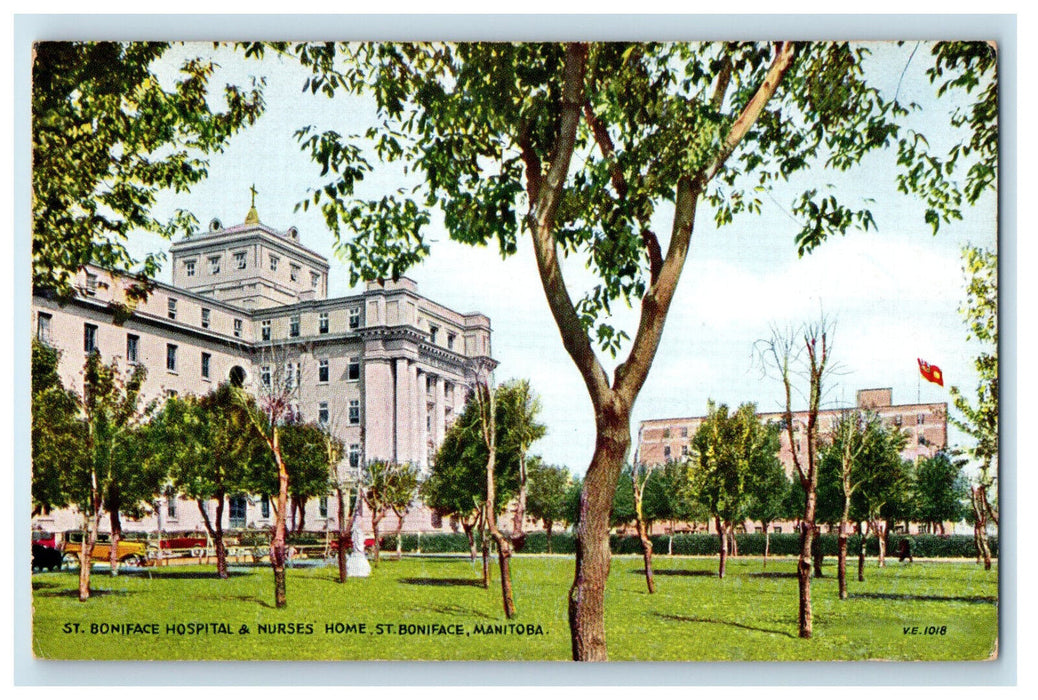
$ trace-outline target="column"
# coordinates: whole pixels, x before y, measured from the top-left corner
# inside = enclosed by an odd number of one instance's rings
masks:
[[[395,363],[395,439],[394,460],[400,463],[408,460],[410,453],[410,436],[412,405],[409,394],[409,361],[405,358],[396,358]]]
[[[427,388],[429,375],[420,369],[417,373],[416,395],[418,412],[417,417],[417,436],[416,461],[423,470],[428,466],[428,441],[429,437],[428,424]]]
[[[362,458],[366,460],[379,459],[389,459],[393,457],[395,447],[393,426],[394,422],[394,388],[392,366],[388,360],[366,360],[363,364],[363,374],[364,378],[362,422],[364,429],[364,453]]]
[[[434,410],[432,423],[434,444],[437,448],[443,443],[445,435],[445,379],[441,376],[435,377],[434,400]]]

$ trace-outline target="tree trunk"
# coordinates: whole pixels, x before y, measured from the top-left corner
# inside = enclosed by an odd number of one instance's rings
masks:
[[[990,570],[992,565],[990,548],[988,544],[986,528],[988,507],[986,501],[985,486],[979,486],[971,490],[971,503],[974,513],[974,523],[975,538],[978,555],[978,562],[983,559],[985,570]]]
[[[294,530],[297,533],[305,531],[305,508],[307,500],[305,497],[292,497],[293,518]]]
[[[866,556],[866,539],[867,533],[865,529],[863,529],[860,521],[857,526],[859,535],[858,573],[858,581],[863,583],[865,579],[864,576]]]
[[[398,521],[396,536],[396,553],[398,561],[402,559],[402,527],[406,512],[404,514],[396,513]]]
[[[614,404],[596,412],[596,448],[586,474],[579,505],[579,521],[577,525],[574,580],[569,591],[568,609],[573,659],[579,661],[608,661],[604,612],[604,591],[610,568],[609,527],[609,515],[625,457],[630,445],[630,408]]]
[[[814,578],[820,578],[824,577],[823,565],[824,563],[824,553],[822,549],[820,538],[821,531],[820,527],[816,526],[813,533],[812,552],[813,572]]]
[[[715,518],[720,545],[720,553],[718,574],[719,578],[724,578],[726,571],[726,563],[728,551],[728,546],[726,524],[720,517]]]
[[[463,531],[469,543],[470,557],[471,562],[475,563],[477,552],[477,546],[475,541],[474,532],[475,523],[473,522],[462,521],[462,525]]]
[[[846,575],[848,540],[848,536],[846,531],[847,521],[847,515],[845,514],[840,523],[840,530],[838,536],[838,577],[839,599],[844,600],[848,598],[847,580]]]
[[[110,575],[115,577],[118,573],[119,562],[118,553],[118,546],[121,534],[121,522],[119,516],[119,509],[114,504],[109,513],[111,533],[110,538],[110,553],[109,557],[110,569]]]
[[[341,486],[336,488],[337,506],[338,510],[337,517],[338,534],[337,547],[337,558],[339,582],[344,584],[347,579],[347,565],[346,542],[347,537],[346,528],[346,499]]]
[[[377,565],[380,561],[380,550],[381,546],[380,537],[379,525],[384,516],[384,511],[372,508],[372,514],[371,519],[374,543],[374,564]]]
[[[808,639],[812,637],[813,631],[813,620],[811,602],[811,556],[815,530],[816,493],[814,487],[805,489],[806,495],[805,513],[801,526],[801,549],[798,561],[798,569],[799,617],[798,621],[799,633],[800,638]]]
[[[550,519],[545,520],[547,545],[547,553],[552,555],[552,531],[553,521]]]
[[[730,552],[731,556],[739,557],[738,546],[734,522],[728,522],[728,536],[730,544]]]
[[[81,547],[80,556],[79,589],[79,602],[86,602],[90,596],[91,557],[96,542],[100,516],[100,506],[99,499],[94,498],[96,516],[87,518],[86,527],[86,533]]]
[[[885,567],[886,539],[886,534],[885,529],[881,530],[879,526],[879,520],[872,522],[872,527],[876,536],[878,544],[878,567]]]
[[[214,542],[217,560],[217,572],[220,579],[227,579],[229,575],[227,570],[226,551],[223,534],[222,521],[226,497],[221,491],[214,499],[217,503],[216,510],[215,525],[211,522],[204,501],[200,499],[196,500],[205,528]]]
[[[481,548],[482,568],[482,579],[484,588],[489,588],[490,582],[490,569],[489,565],[490,547],[486,524],[484,518],[480,525]]]
[[[764,531],[765,537],[765,544],[763,564],[763,568],[766,569],[767,561],[770,551],[770,543],[769,522],[762,521],[762,527]]]
[[[511,542],[514,548],[518,551],[522,549],[525,543],[526,536],[524,531],[527,496],[527,476],[525,460],[525,454],[520,453],[519,460],[519,491],[516,500],[516,505],[513,517],[513,524],[511,536]]]
[[[652,595],[655,591],[655,587],[652,566],[652,554],[653,548],[652,543],[648,536],[644,522],[640,516],[636,520],[637,533],[641,543],[644,565],[644,570],[648,593]]]
[[[274,428],[271,443],[273,453],[278,469],[278,478],[279,486],[275,527],[271,544],[271,564],[274,576],[275,592],[275,603],[277,608],[287,608],[286,575],[285,571],[286,557],[286,521],[288,506],[288,491],[289,477],[281,454],[277,430]]]

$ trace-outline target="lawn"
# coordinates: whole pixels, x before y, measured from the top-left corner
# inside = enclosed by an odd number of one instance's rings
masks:
[[[33,575],[34,651],[38,657],[72,659],[296,659],[567,660],[570,654],[565,599],[574,566],[570,557],[516,557],[513,561],[514,591],[519,614],[510,630],[501,610],[500,586],[496,576],[489,591],[479,585],[479,565],[460,558],[427,556],[383,561],[369,578],[338,584],[334,567],[300,568],[288,572],[288,609],[274,609],[272,574],[267,567],[233,567],[230,580],[216,580],[211,567],[171,567],[110,576],[103,569],[93,572],[94,598],[84,604],[76,598],[76,571]],[[850,581],[850,600],[838,601],[834,560],[827,560],[827,577],[813,580],[814,639],[796,638],[797,596],[794,559],[770,560],[765,571],[759,558],[730,560],[724,581],[715,577],[715,558],[655,557],[657,594],[647,595],[639,557],[614,556],[606,600],[609,653],[612,660],[984,660],[995,654],[997,631],[997,568],[987,572],[971,561],[896,563],[880,569],[871,561],[864,582]],[[125,626],[102,634],[102,624]]]

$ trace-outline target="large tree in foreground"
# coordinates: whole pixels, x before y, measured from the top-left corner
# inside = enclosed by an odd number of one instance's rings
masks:
[[[809,169],[849,169],[872,151],[898,146],[906,175],[900,184],[907,191],[926,191],[926,218],[934,227],[955,216],[962,201],[941,162],[925,153],[925,141],[898,129],[908,109],[867,83],[867,47],[836,43],[801,44],[778,42],[693,44],[374,44],[281,46],[314,70],[305,89],[371,94],[376,104],[376,122],[365,132],[371,147],[336,132],[302,128],[298,137],[328,178],[303,205],[320,207],[356,280],[397,276],[429,254],[423,231],[437,208],[452,239],[472,245],[496,244],[502,256],[516,252],[521,231],[530,232],[544,293],[566,349],[585,383],[595,416],[596,440],[581,494],[574,579],[568,596],[573,659],[606,660],[604,594],[609,568],[609,510],[630,442],[630,415],[652,364],[688,253],[698,207],[707,204],[720,225],[763,206],[758,193]],[[864,201],[844,203],[815,180],[793,199],[790,212],[804,224],[796,239],[801,254],[831,235],[875,225]],[[374,167],[363,154],[371,153],[420,177],[413,199],[404,191],[372,201],[356,200],[353,185]],[[990,46],[977,43],[974,51],[937,57],[950,73],[993,71]],[[564,279],[562,258],[580,257],[597,281],[576,299]],[[611,310],[616,303],[638,305],[641,314],[633,338],[610,324]],[[627,351],[610,375],[595,347],[611,355]],[[665,217],[669,233],[657,230]]]
[[[169,221],[158,220],[151,210],[159,193],[184,192],[207,175],[207,155],[223,150],[233,134],[256,120],[263,110],[261,83],[245,89],[228,84],[220,91],[210,85],[217,66],[214,61],[188,56],[180,64],[177,79],[171,83],[158,77],[157,62],[172,53],[168,42],[40,42],[35,44],[32,77],[33,284],[67,295],[72,292],[71,279],[83,264],[91,263],[140,276],[134,291],[144,292],[161,265],[161,256],[149,255],[139,261],[128,244],[132,231],[149,231],[167,237],[191,231],[197,222],[191,214],[178,211]]]

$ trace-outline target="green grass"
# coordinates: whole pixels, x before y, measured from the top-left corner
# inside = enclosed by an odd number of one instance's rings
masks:
[[[211,567],[171,567],[111,578],[103,569],[93,572],[94,599],[78,602],[76,572],[34,574],[34,650],[38,657],[68,659],[295,659],[563,660],[570,655],[565,599],[574,566],[570,557],[518,557],[513,560],[513,577],[519,624],[540,626],[543,635],[475,635],[476,624],[504,624],[497,571],[490,590],[478,586],[479,566],[465,559],[426,557],[382,562],[369,579],[354,579],[339,585],[334,567],[289,570],[287,610],[274,609],[272,575],[268,567],[234,568],[231,580],[215,580]],[[814,639],[796,638],[797,591],[793,559],[771,560],[763,571],[761,559],[730,559],[728,577],[717,580],[715,558],[655,557],[657,594],[647,595],[639,557],[614,557],[606,598],[609,655],[611,660],[962,660],[990,658],[997,645],[997,569],[986,572],[974,563],[920,562],[905,566],[894,561],[882,570],[870,562],[864,583],[850,580],[850,600],[837,600],[834,560],[827,560],[827,578],[813,580]],[[433,624],[464,626],[462,636],[376,634],[376,625]],[[91,634],[90,623],[158,623],[159,635]],[[180,635],[166,633],[165,624],[224,622],[232,634]],[[260,634],[258,624],[311,623],[314,634]],[[325,623],[366,623],[366,634],[328,634]],[[945,634],[924,634],[927,626],[946,627]],[[63,632],[65,623],[79,623],[82,632]],[[919,627],[919,634],[905,635],[904,627]],[[250,634],[238,634],[244,624]]]

